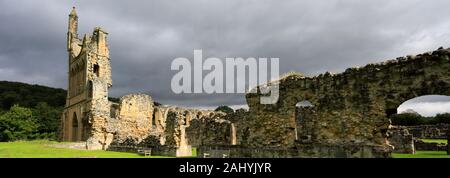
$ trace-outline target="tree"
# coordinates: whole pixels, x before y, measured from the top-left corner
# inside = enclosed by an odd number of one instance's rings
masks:
[[[450,124],[450,113],[444,113],[440,114],[437,114],[430,122],[430,124]]]
[[[397,114],[392,116],[391,119],[393,125],[411,126],[425,124],[426,122],[426,121],[421,115],[414,113],[403,113],[401,114]]]
[[[46,102],[39,102],[33,110],[32,108],[33,114],[33,118],[39,125],[39,133],[54,133],[57,131],[60,121],[62,110],[61,108],[57,108],[49,106]]]
[[[1,104],[2,108],[6,110],[10,108],[16,103],[21,100],[19,95],[17,93],[9,91],[8,91],[6,92],[5,92],[0,96],[1,100]]]
[[[221,111],[227,114],[235,113],[234,112],[234,110],[228,106],[219,106],[219,107],[214,110],[217,111]]]
[[[32,113],[31,109],[20,107],[17,105],[13,105],[9,111],[0,116],[0,141],[10,141],[28,139],[32,139],[35,133],[37,132],[38,126],[32,117]]]

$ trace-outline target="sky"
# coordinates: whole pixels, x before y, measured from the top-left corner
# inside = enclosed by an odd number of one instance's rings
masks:
[[[110,90],[110,96],[117,97],[136,92],[150,94],[154,100],[164,104],[198,107],[214,107],[218,105],[228,105],[239,106],[246,103],[243,94],[187,94],[179,95],[172,92],[170,88],[171,79],[178,72],[169,70],[172,60],[179,57],[193,59],[193,49],[202,49],[204,57],[217,57],[221,59],[228,57],[273,57],[280,58],[280,72],[299,71],[309,76],[313,76],[328,71],[336,73],[344,71],[347,67],[362,66],[368,63],[379,62],[410,54],[417,54],[437,49],[441,46],[450,48],[450,0],[367,0],[363,1],[357,0],[217,0],[136,0],[122,1],[100,0],[0,0],[0,80],[16,81],[62,88],[67,88],[67,62],[66,39],[68,15],[73,5],[77,7],[79,18],[79,34],[91,34],[94,27],[100,26],[107,31],[111,55],[113,86]],[[420,114],[433,114],[437,108],[450,111],[450,99],[431,97],[416,102],[412,101],[407,107],[428,108]],[[427,103],[433,107],[424,107],[418,103]]]

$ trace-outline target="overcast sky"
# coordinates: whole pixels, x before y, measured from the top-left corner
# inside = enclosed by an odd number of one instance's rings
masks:
[[[118,97],[128,93],[141,92],[147,93],[161,103],[188,106],[240,105],[245,103],[244,95],[174,95],[170,89],[170,80],[177,71],[170,71],[170,63],[177,57],[193,58],[193,49],[202,49],[205,57],[280,57],[280,72],[299,71],[309,75],[316,75],[327,71],[340,72],[349,67],[391,59],[409,54],[416,54],[437,49],[439,46],[450,47],[450,1],[446,0],[322,0],[295,0],[188,0],[184,1],[170,0],[136,0],[122,1],[100,0],[0,0],[0,80],[8,80],[66,88],[67,82],[67,56],[66,45],[67,19],[72,6],[76,6],[79,17],[79,34],[91,33],[95,26],[100,26],[110,33],[108,38],[111,54],[113,85],[110,91],[111,96]],[[450,111],[449,100],[432,99],[420,102],[438,103],[435,107]]]

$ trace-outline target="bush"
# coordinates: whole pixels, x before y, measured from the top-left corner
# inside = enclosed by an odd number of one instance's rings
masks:
[[[41,133],[51,133],[56,132],[59,126],[62,110],[62,108],[58,108],[52,107],[48,105],[44,102],[39,102],[33,110],[32,108],[33,115],[33,119],[39,124],[38,131]]]
[[[32,113],[31,109],[20,107],[17,105],[13,105],[9,111],[4,114],[0,116],[0,141],[7,141],[22,140],[33,139],[35,134],[38,130],[38,126],[36,122],[32,119]]]

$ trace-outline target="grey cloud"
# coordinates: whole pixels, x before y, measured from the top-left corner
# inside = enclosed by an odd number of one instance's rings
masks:
[[[113,87],[110,94],[115,97],[134,92],[148,92],[157,101],[168,104],[211,106],[225,104],[245,104],[245,99],[242,94],[232,95],[176,95],[170,91],[170,81],[175,71],[170,71],[170,63],[177,57],[193,58],[193,49],[203,49],[205,57],[212,56],[221,58],[230,57],[280,57],[281,73],[296,70],[312,76],[326,71],[340,72],[348,67],[386,60],[408,54],[413,54],[432,50],[440,46],[450,46],[450,20],[449,1],[441,0],[428,1],[412,0],[380,0],[362,1],[352,0],[302,1],[252,0],[248,1],[234,0],[209,1],[205,0],[179,1],[151,0],[118,1],[96,0],[72,1],[50,0],[24,0],[20,1],[6,0],[0,2],[0,79],[42,84],[65,88],[67,75],[67,55],[65,47],[67,24],[67,16],[72,6],[76,4],[80,20],[80,33],[91,33],[94,26],[102,26],[110,33],[109,42],[111,52],[113,75]]]

